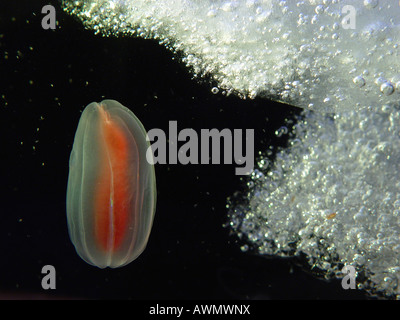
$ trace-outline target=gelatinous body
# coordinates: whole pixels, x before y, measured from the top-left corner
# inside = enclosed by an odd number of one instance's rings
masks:
[[[68,227],[71,240],[81,258],[87,262],[100,268],[110,267],[114,268],[124,266],[138,257],[145,249],[151,229],[155,210],[156,194],[154,167],[146,161],[146,151],[150,144],[146,140],[146,132],[142,124],[130,110],[113,100],[105,100],[100,103],[90,103],[83,112],[77,129],[70,158],[70,167],[67,192],[67,213]]]

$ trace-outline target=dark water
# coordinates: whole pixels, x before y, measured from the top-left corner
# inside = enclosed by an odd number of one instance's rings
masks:
[[[49,298],[166,299],[345,299],[366,297],[362,292],[342,290],[339,281],[327,282],[319,280],[300,268],[297,260],[268,259],[241,251],[238,239],[222,226],[226,221],[226,199],[236,191],[244,190],[244,182],[234,174],[235,165],[156,165],[158,202],[154,224],[147,249],[136,261],[122,268],[101,270],[87,264],[77,255],[68,235],[65,208],[65,201],[69,156],[81,111],[90,102],[113,98],[131,109],[148,129],[159,128],[168,131],[168,121],[178,120],[178,129],[192,128],[199,132],[201,128],[255,129],[255,153],[266,150],[270,146],[284,145],[284,138],[277,138],[273,132],[300,111],[271,101],[258,99],[250,101],[211,93],[212,83],[193,80],[191,74],[173,54],[153,41],[133,38],[104,38],[84,29],[81,23],[62,11],[57,1],[21,1],[1,0],[0,5],[0,153],[1,202],[0,211],[0,298],[7,299]],[[49,2],[56,7],[58,26],[56,30],[43,30],[41,26],[41,7]],[[44,291],[41,285],[43,265],[53,265],[56,270],[56,289]]]

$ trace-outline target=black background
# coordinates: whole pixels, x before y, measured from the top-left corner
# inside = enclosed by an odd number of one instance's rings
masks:
[[[69,155],[81,111],[91,102],[106,99],[115,99],[132,110],[148,130],[154,128],[168,129],[168,121],[178,120],[178,129],[193,128],[197,131],[203,128],[255,128],[255,153],[267,151],[267,147],[285,145],[285,137],[278,138],[273,134],[288,119],[299,113],[297,109],[264,99],[242,100],[237,97],[211,93],[212,83],[192,79],[192,73],[172,53],[154,41],[134,38],[106,38],[84,29],[82,23],[63,12],[58,1],[0,1],[0,171],[1,185],[0,200],[0,298],[9,299],[269,299],[362,299],[367,296],[361,291],[342,290],[339,280],[329,282],[318,279],[301,268],[298,259],[268,258],[241,252],[239,239],[222,226],[226,221],[226,199],[236,191],[246,190],[244,180],[234,174],[234,165],[156,165],[157,190],[158,198],[155,220],[147,248],[139,258],[123,268],[102,270],[87,264],[77,255],[68,235],[65,210],[65,201]],[[49,3],[56,6],[58,25],[55,31],[41,29],[41,7]],[[41,268],[49,263],[57,270],[56,290],[43,290],[41,286]]]

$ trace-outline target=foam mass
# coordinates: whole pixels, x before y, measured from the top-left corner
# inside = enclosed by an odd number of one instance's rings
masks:
[[[211,75],[222,90],[235,93],[242,97],[265,96],[301,107],[335,112],[352,108],[358,104],[378,105],[398,100],[398,95],[393,95],[395,90],[400,91],[400,63],[398,46],[400,42],[400,7],[398,1],[388,0],[379,2],[375,0],[358,1],[318,0],[296,1],[248,0],[237,1],[199,0],[85,0],[63,0],[65,10],[79,17],[87,27],[104,34],[128,34],[158,39],[161,43],[183,54],[183,61],[191,67],[195,76]],[[344,6],[351,4],[355,9],[355,29],[346,29],[342,26],[347,13],[342,13]]]

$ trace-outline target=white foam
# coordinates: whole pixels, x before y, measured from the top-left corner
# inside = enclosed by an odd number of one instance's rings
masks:
[[[64,0],[64,6],[67,11],[81,18],[87,27],[106,34],[117,34],[122,33],[154,38],[172,49],[183,53],[185,63],[192,68],[195,76],[211,75],[223,90],[234,92],[243,97],[265,96],[301,107],[329,111],[354,109],[356,105],[379,105],[399,100],[399,89],[387,96],[392,91],[385,85],[383,89],[376,82],[379,77],[394,89],[400,80],[400,52],[398,47],[400,43],[400,6],[396,0],[375,1],[365,1],[366,5],[359,1],[318,0],[300,1],[246,0],[241,1],[201,0],[85,0]],[[345,29],[342,24],[344,6],[352,4],[356,10],[355,29]],[[352,81],[360,76],[366,84],[361,86]]]
[[[345,276],[340,272],[343,265],[354,266],[359,273],[358,282],[359,287],[375,293],[379,291],[387,295],[400,295],[400,182],[399,175],[400,153],[400,104],[393,106],[385,105],[380,112],[371,112],[372,108],[344,113],[333,117],[319,113],[309,114],[295,126],[294,135],[290,141],[290,147],[279,152],[273,165],[268,170],[256,169],[248,183],[249,189],[245,201],[231,206],[229,214],[230,226],[260,254],[287,256],[305,254],[311,266],[324,270],[327,278]],[[260,169],[264,166],[265,160],[260,160]]]

